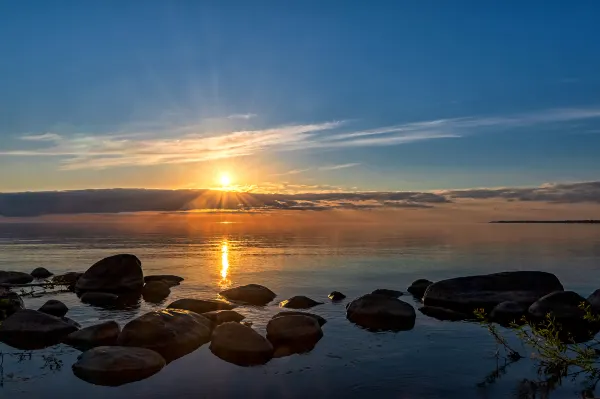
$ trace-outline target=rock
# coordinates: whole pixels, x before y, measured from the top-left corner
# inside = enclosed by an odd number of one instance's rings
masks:
[[[64,303],[58,300],[49,300],[43,305],[37,311],[55,316],[60,318],[65,316],[69,309]]]
[[[433,282],[430,281],[426,279],[418,279],[413,282],[410,287],[408,287],[407,291],[417,298],[421,299],[425,293],[427,289]]]
[[[446,321],[458,321],[472,319],[475,317],[473,315],[469,315],[459,312],[439,307],[427,306],[420,307],[419,311],[425,315],[439,320]]]
[[[87,327],[69,334],[65,338],[63,342],[74,347],[81,349],[88,349],[99,346],[111,346],[116,345],[117,340],[120,333],[120,329],[119,324],[114,321],[110,321]]]
[[[276,294],[267,288],[263,286],[255,284],[247,284],[249,285],[240,286],[228,289],[220,292],[220,295],[230,300],[259,306],[263,306],[272,301],[276,296]]]
[[[167,298],[170,294],[170,290],[169,285],[164,282],[160,280],[155,281],[151,281],[145,284],[142,291],[142,295],[145,301],[153,303],[157,303]]]
[[[144,283],[142,270],[140,261],[136,256],[128,254],[121,254],[105,258],[92,265],[77,281],[75,286],[76,290],[81,291],[120,292],[141,290]]]
[[[372,292],[373,295],[379,295],[388,296],[393,298],[397,298],[403,295],[404,294],[400,291],[387,289],[377,289]]]
[[[351,321],[365,328],[372,330],[390,330],[394,331],[409,330],[413,328],[415,323],[416,315],[414,308],[409,304],[398,299],[379,295],[367,294],[351,302],[347,307],[347,318]]]
[[[590,304],[593,311],[597,313],[600,312],[600,289],[599,289],[595,291],[587,298],[587,300]]]
[[[215,310],[217,311],[212,311],[204,313],[201,315],[212,321],[215,325],[219,325],[223,323],[230,322],[241,322],[246,317],[233,310]]]
[[[346,298],[346,294],[345,296],[343,293],[336,291],[334,291],[329,294],[328,298],[332,300],[333,301],[340,301]]]
[[[274,356],[279,357],[285,356],[296,353],[304,353],[312,350],[323,334],[318,322],[312,317],[301,315],[288,315],[271,319],[267,325],[267,338],[273,345],[275,349]]]
[[[184,278],[178,276],[172,275],[150,275],[144,277],[144,281],[146,284],[155,281],[160,281],[166,284],[170,287],[176,286],[180,284],[180,282],[184,280]]]
[[[16,312],[24,308],[24,304],[22,299],[17,293],[13,292],[6,288],[0,287],[0,321],[11,315]]]
[[[435,306],[454,310],[468,314],[472,314],[475,309],[482,308],[488,312],[501,302],[510,301],[516,302],[525,306],[529,306],[538,299],[547,294],[556,291],[562,291],[563,287],[555,275],[546,272],[530,271],[517,271],[456,278],[439,281],[430,285],[424,294],[423,301],[426,306]]]
[[[141,347],[153,350],[159,353],[169,362],[187,354],[193,351],[211,339],[211,322],[205,317],[193,312],[179,309],[165,309],[163,310],[150,312],[131,321],[124,326],[118,338],[118,345]]]
[[[278,313],[272,317],[272,319],[285,316],[296,315],[300,315],[314,318],[318,323],[321,327],[322,326],[328,321],[322,317],[318,315],[312,313],[297,311],[284,311]]]
[[[75,286],[75,285],[78,280],[83,274],[84,273],[74,272],[69,272],[62,275],[55,275],[52,279],[51,281],[56,284],[59,284],[66,285],[70,290],[74,290]]]
[[[89,350],[83,353],[79,356],[77,361],[72,367],[73,373],[81,379],[92,384],[108,386],[117,386],[144,379],[153,375],[162,369],[166,363],[164,358],[159,354],[151,350],[142,348],[111,346],[101,346]]]
[[[77,322],[74,320],[67,317],[61,317],[60,319],[66,323],[76,328],[77,329],[81,328],[81,325]]]
[[[280,307],[294,309],[305,309],[313,307],[324,303],[322,302],[318,302],[311,299],[305,296],[295,296],[291,298],[280,303]]]
[[[14,271],[0,271],[0,284],[27,284],[33,281],[33,277],[26,273]]]
[[[53,275],[53,273],[52,273],[45,268],[41,267],[37,267],[29,274],[33,277],[37,279],[42,279],[47,278]]]
[[[80,298],[81,302],[101,307],[110,306],[115,306],[119,299],[118,295],[112,293],[104,292],[85,292]]]
[[[10,316],[0,324],[0,341],[16,348],[25,350],[34,349],[39,349],[59,343],[65,336],[78,329],[57,317],[34,310],[28,309],[24,309],[16,312]]]
[[[527,308],[516,302],[506,301],[497,305],[491,312],[489,316],[491,321],[496,322],[503,325],[509,325],[512,323],[519,323],[521,319],[527,312]]]
[[[226,361],[237,365],[244,366],[260,365],[268,362],[273,356],[274,349],[271,343],[257,332],[251,328],[236,322],[226,322],[216,327],[212,334],[210,349],[213,354]]]
[[[168,306],[169,309],[181,309],[186,310],[200,314],[206,313],[211,311],[222,310],[231,310],[236,307],[224,301],[214,300],[190,299],[179,299]]]

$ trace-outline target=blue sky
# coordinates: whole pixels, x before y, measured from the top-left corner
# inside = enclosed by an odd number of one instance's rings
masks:
[[[99,1],[0,1],[0,38],[0,70],[0,191],[125,187],[172,188],[214,187],[221,173],[230,173],[236,185],[276,190],[424,190],[475,187],[537,185],[546,182],[598,180],[600,140],[600,3],[592,1],[565,2],[393,1],[356,2],[346,1]]]

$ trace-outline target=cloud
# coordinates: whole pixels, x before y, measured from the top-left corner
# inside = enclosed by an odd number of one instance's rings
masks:
[[[295,169],[291,170],[281,173],[273,174],[273,176],[280,176],[293,175],[303,173],[311,170],[310,168],[306,168],[304,169]]]
[[[257,117],[257,114],[251,113],[247,113],[245,114],[234,114],[227,116],[227,119],[237,119],[248,120]]]
[[[335,170],[348,168],[353,167],[360,165],[360,163],[347,163],[345,164],[331,165],[327,166],[323,166],[318,168],[320,170]]]
[[[21,140],[32,141],[58,141],[62,138],[60,135],[52,133],[43,133],[45,134],[33,135],[29,135],[21,136],[20,138]]]

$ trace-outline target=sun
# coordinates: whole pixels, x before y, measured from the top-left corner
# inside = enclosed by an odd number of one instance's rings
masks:
[[[219,179],[220,183],[223,188],[227,188],[231,186],[232,180],[229,174],[225,173],[221,174]]]

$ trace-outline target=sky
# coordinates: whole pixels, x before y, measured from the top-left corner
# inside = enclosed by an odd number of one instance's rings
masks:
[[[385,191],[422,191],[493,187],[542,187],[546,183],[568,183],[600,180],[600,43],[600,2],[488,1],[244,1],[18,1],[0,1],[0,192],[125,188],[194,189],[219,187],[222,174],[229,174],[231,187],[258,192]]]

